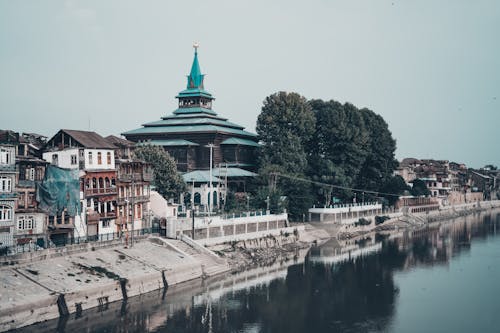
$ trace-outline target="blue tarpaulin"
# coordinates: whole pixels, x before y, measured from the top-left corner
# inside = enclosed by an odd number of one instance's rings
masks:
[[[37,188],[37,200],[39,203],[39,208],[43,210],[52,216],[60,215],[66,208],[66,213],[70,216],[77,216],[80,212],[80,204],[79,200],[80,192],[79,176],[78,174],[79,170],[71,169],[65,169],[50,165],[46,168],[44,180]]]

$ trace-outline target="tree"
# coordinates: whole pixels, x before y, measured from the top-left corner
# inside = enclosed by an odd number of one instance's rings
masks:
[[[311,100],[309,103],[316,116],[316,129],[308,150],[312,153],[309,156],[309,176],[316,181],[340,186],[365,189],[372,191],[380,191],[381,187],[391,179],[393,170],[397,167],[397,162],[394,157],[396,143],[383,118],[372,111],[365,108],[360,110],[350,103],[343,104],[333,101]],[[316,186],[316,203],[321,204],[325,197],[333,197],[328,193],[333,191],[324,186]],[[347,201],[353,200],[354,192],[347,190],[335,190],[335,195],[340,197]],[[371,197],[367,193],[366,198]]]
[[[151,164],[154,172],[153,184],[160,195],[167,199],[172,198],[177,198],[181,193],[186,191],[186,185],[179,174],[177,172],[176,164],[172,157],[160,146],[145,145],[135,149],[134,154],[136,158]]]
[[[284,172],[302,173],[307,169],[307,160],[306,145],[314,133],[315,122],[315,118],[313,113],[305,98],[296,93],[279,92],[266,97],[261,113],[258,117],[256,130],[260,140],[263,144],[260,161],[260,167],[271,164],[282,166]]]
[[[386,122],[381,116],[368,109],[360,110],[363,117],[368,135],[368,153],[357,178],[356,183],[356,187],[375,191],[379,189],[392,178],[393,171],[398,167],[398,162],[395,158],[396,141],[394,140]]]
[[[412,187],[410,191],[413,196],[427,196],[431,193],[423,180],[416,178],[418,179],[413,180],[412,183]]]
[[[308,152],[307,148],[315,130],[315,116],[305,98],[296,93],[279,92],[266,98],[257,122],[257,133],[263,145],[259,162],[259,173],[261,177],[269,179],[271,172],[277,172],[299,178],[306,178],[306,172],[308,168]],[[279,177],[275,188],[261,183],[261,187],[269,186],[257,192],[260,204],[265,192],[269,192],[270,199],[272,203],[283,194],[287,199],[285,203],[276,201],[277,209],[287,208],[292,219],[302,220],[302,216],[312,203],[310,184],[283,177]],[[271,209],[274,210],[273,203]]]
[[[310,153],[309,158],[309,175],[314,181],[352,188],[354,184],[368,153],[368,135],[362,115],[357,108],[350,104],[344,104],[334,101],[310,100],[310,104],[316,116],[316,127],[313,140],[310,141],[309,149]],[[331,190],[321,186],[316,187],[317,203],[322,204],[325,197]],[[348,201],[352,200],[354,193],[348,190],[333,190],[334,195]]]
[[[395,204],[399,200],[399,195],[403,195],[409,188],[406,183],[402,177],[398,175],[399,176],[393,176],[387,180],[385,184],[381,188],[381,192],[385,193],[383,195],[391,206]]]

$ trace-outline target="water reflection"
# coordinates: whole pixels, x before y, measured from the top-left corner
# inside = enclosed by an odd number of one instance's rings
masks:
[[[71,332],[76,331],[99,332],[336,332],[356,332],[391,331],[398,314],[397,307],[406,300],[399,299],[399,289],[395,282],[395,275],[421,268],[449,265],[453,257],[470,255],[472,244],[490,238],[500,241],[495,234],[500,222],[500,215],[495,213],[471,216],[436,225],[425,229],[388,234],[372,234],[362,239],[343,241],[332,240],[306,254],[299,254],[294,263],[282,262],[266,268],[261,268],[204,282],[196,281],[168,290],[166,295],[161,292],[149,294],[122,304],[111,304],[108,309],[85,311],[78,316],[73,315],[64,321],[52,321],[29,327],[19,331],[24,332]]]

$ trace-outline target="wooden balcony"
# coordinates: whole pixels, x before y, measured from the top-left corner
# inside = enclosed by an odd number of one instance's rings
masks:
[[[138,182],[143,181],[143,175],[145,174],[139,173],[119,173],[117,177],[118,181],[123,182],[129,182],[136,181]],[[144,178],[144,181],[148,181],[150,180],[145,180]]]
[[[147,202],[150,200],[149,196],[145,195],[141,195],[143,196],[137,196],[125,198],[121,197],[117,198],[116,201],[118,205],[123,205],[127,204],[127,199],[131,205],[131,203],[134,203]]]
[[[108,188],[97,188],[85,189],[85,195],[88,196],[110,195],[115,195],[117,194],[117,190],[116,187],[112,187]]]
[[[143,180],[147,182],[149,182],[153,180],[153,176],[154,176],[153,172],[143,172]]]
[[[90,224],[96,224],[101,220],[117,219],[116,218],[116,213],[114,212],[100,213],[92,211],[92,212],[87,213],[87,223]]]
[[[122,173],[118,173],[117,179],[121,182],[131,182],[132,180],[132,174]]]

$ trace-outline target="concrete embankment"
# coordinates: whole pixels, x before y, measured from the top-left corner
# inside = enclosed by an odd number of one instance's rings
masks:
[[[390,219],[381,224],[377,225],[374,223],[364,226],[355,226],[353,225],[340,227],[337,232],[337,237],[342,238],[350,238],[371,232],[418,227],[431,223],[455,218],[479,212],[500,208],[500,200],[496,200],[494,201],[485,201],[442,207],[438,210],[428,212],[414,213],[401,213],[393,214]]]
[[[84,244],[56,250],[52,249],[3,259],[3,265],[0,269],[0,331],[9,330],[60,317],[63,318],[71,313],[78,313],[91,308],[106,308],[113,302],[125,300],[131,297],[144,294],[195,279],[212,277],[233,269],[244,270],[240,260],[231,260],[230,256],[220,257],[210,250],[187,239],[183,241],[153,237],[141,240],[128,248],[119,243],[99,244]],[[249,265],[264,254],[277,255],[277,251],[288,252],[297,248],[307,248],[311,242],[328,236],[313,228],[301,226],[297,232],[266,236],[244,241],[230,243],[236,246],[237,252],[257,254],[242,263]],[[264,252],[254,250],[258,248],[267,248]]]
[[[211,276],[231,270],[225,261],[216,260],[211,256],[192,248],[181,241],[151,238],[137,243],[131,249],[118,246],[79,252],[42,260],[31,260],[34,258],[26,258],[24,263],[18,258],[19,263],[1,267],[0,272],[2,288],[0,292],[0,331],[16,328],[96,307],[103,307],[112,302],[143,294],[204,276]]]

